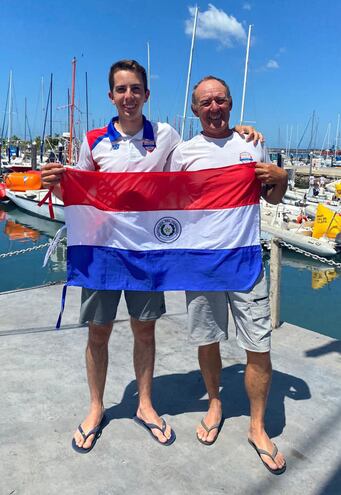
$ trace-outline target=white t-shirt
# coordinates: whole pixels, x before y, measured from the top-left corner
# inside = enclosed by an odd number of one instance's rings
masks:
[[[111,123],[106,127],[89,131],[83,141],[80,151],[79,159],[76,168],[86,170],[99,170],[105,172],[136,172],[163,171],[168,163],[170,155],[180,140],[179,134],[168,123],[151,122],[154,134],[155,148],[151,151],[147,151],[144,146],[145,142],[143,135],[144,129],[142,128],[138,133],[133,136],[123,134],[118,132]]]
[[[261,144],[254,145],[253,142],[247,142],[244,137],[233,131],[233,134],[226,138],[217,139],[200,134],[188,141],[180,143],[172,154],[168,170],[173,171],[191,171],[205,169],[224,167],[236,164],[251,162],[265,162],[270,161],[265,147]]]

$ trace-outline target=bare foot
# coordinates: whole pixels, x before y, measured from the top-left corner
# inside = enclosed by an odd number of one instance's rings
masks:
[[[103,407],[92,410],[89,414],[81,424],[81,426],[85,434],[85,435],[94,428],[99,425],[102,419],[104,412],[104,408]],[[77,429],[74,435],[75,442],[77,446],[86,449],[90,447],[94,439],[94,435],[90,435],[85,442],[81,434],[78,429]]]
[[[139,406],[136,413],[137,417],[147,423],[152,423],[158,425],[161,429],[162,425],[162,420],[153,407],[145,407]],[[153,434],[161,443],[165,443],[171,436],[171,428],[168,424],[164,433],[159,430],[153,427],[151,430]]]
[[[258,449],[264,450],[272,454],[274,447],[273,443],[264,430],[259,432],[252,431],[252,433],[250,429],[249,434],[249,439],[256,445]],[[279,450],[275,457],[275,463],[268,455],[261,455],[262,460],[272,469],[274,470],[283,468],[285,464],[285,459],[283,454]]]
[[[222,417],[222,409],[221,402],[219,399],[215,399],[210,402],[209,409],[206,416],[204,417],[204,421],[208,428],[216,424],[220,424]],[[214,429],[208,433],[202,425],[200,424],[197,428],[196,432],[199,439],[205,442],[213,442],[218,434],[218,428]]]

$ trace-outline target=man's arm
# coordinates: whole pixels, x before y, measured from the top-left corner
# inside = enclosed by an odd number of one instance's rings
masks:
[[[164,166],[164,171],[169,171],[171,170],[171,166],[172,156],[177,146],[180,142],[180,136],[176,130],[170,126],[169,141],[169,153],[167,157],[166,162]]]
[[[48,188],[53,187],[53,194],[62,200],[62,194],[60,184],[61,179],[65,169],[63,165],[59,163],[48,163],[41,167],[41,173],[42,183],[43,187]],[[88,170],[95,170],[91,153],[87,139],[87,137],[85,137],[81,146],[78,163],[76,164],[75,168],[83,169]]]
[[[256,145],[259,140],[262,144],[265,140],[264,137],[261,132],[257,131],[254,127],[245,125],[236,125],[233,129],[239,134],[243,136],[246,135],[246,141],[248,142],[252,141]]]
[[[276,204],[280,203],[287,189],[288,181],[288,175],[286,171],[276,165],[268,163],[257,163],[255,169],[256,177],[261,181],[263,185],[262,190],[262,197],[268,202],[272,204]]]

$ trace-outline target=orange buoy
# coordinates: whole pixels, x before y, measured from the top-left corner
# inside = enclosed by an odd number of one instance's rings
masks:
[[[39,171],[30,171],[28,172],[13,172],[8,174],[5,178],[5,183],[7,188],[13,191],[37,190],[41,189],[41,176]]]

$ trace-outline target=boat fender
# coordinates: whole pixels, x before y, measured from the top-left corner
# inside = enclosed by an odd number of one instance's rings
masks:
[[[300,214],[299,214],[296,220],[296,221],[298,224],[302,224],[303,221],[306,221],[304,222],[308,221],[308,219],[306,215]]]
[[[6,188],[5,184],[1,183],[0,184],[0,200],[5,198],[6,196]]]

